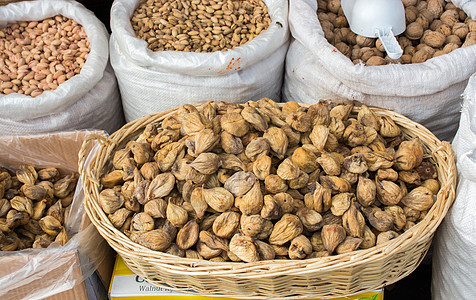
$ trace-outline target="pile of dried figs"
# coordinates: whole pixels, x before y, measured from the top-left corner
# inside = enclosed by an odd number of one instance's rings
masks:
[[[300,259],[321,257],[369,248],[386,242],[397,237],[423,218],[431,207],[439,187],[435,166],[425,154],[419,138],[406,140],[399,126],[388,116],[375,114],[373,110],[362,105],[357,114],[353,113],[353,105],[323,101],[304,108],[295,102],[287,102],[281,106],[267,98],[256,101],[243,104],[209,102],[201,106],[184,105],[158,123],[148,124],[141,133],[115,152],[112,163],[113,168],[101,177],[102,188],[98,201],[113,225],[135,242],[146,247],[182,257],[204,259],[215,261],[240,261],[251,262],[274,259]]]
[[[74,191],[79,177],[76,173],[62,176],[57,168],[48,168],[36,169],[31,165],[20,165],[15,172],[11,172],[5,168],[0,167],[0,251],[7,251],[20,250],[28,248],[47,248],[51,243],[56,242],[63,245],[69,240],[64,226],[68,217],[67,209],[73,201]]]

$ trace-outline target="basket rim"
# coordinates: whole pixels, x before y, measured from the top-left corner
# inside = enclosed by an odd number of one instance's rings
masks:
[[[348,266],[362,265],[371,261],[384,260],[391,255],[400,252],[404,243],[408,243],[416,239],[431,239],[433,235],[455,198],[456,178],[456,169],[453,152],[449,143],[440,141],[428,129],[400,114],[385,109],[368,107],[378,115],[386,115],[391,117],[402,129],[406,135],[420,137],[426,151],[430,151],[433,158],[437,164],[438,177],[441,185],[440,190],[437,195],[437,199],[423,220],[396,238],[386,243],[366,249],[361,249],[348,253],[319,258],[299,260],[269,260],[250,263],[242,262],[218,262],[178,257],[162,252],[149,249],[133,242],[111,224],[106,215],[98,205],[97,200],[92,200],[99,192],[99,178],[93,174],[93,169],[85,170],[84,165],[79,168],[85,193],[85,206],[89,217],[100,233],[112,247],[122,256],[129,257],[136,256],[160,268],[167,268],[168,272],[180,274],[215,276],[230,276],[242,278],[269,277],[278,275],[291,275],[311,273],[317,269],[330,271]],[[99,157],[107,147],[111,148],[131,138],[148,124],[157,122],[174,113],[179,107],[175,107],[169,110],[148,115],[126,124],[120,129],[113,133],[102,145],[100,150],[91,162],[104,162],[107,157]],[[80,152],[80,160],[84,161],[86,153]],[[357,113],[361,107],[354,107],[352,112]],[[448,164],[447,168],[440,167],[440,164]],[[109,149],[106,154],[110,156],[113,151]],[[199,109],[203,104],[195,104]],[[310,105],[300,103],[301,107]],[[278,103],[281,107],[284,103]]]

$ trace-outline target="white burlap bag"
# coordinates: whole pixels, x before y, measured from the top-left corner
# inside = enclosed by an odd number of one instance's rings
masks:
[[[453,142],[453,148],[456,154],[458,173],[458,182],[456,199],[437,232],[434,244],[432,276],[432,296],[434,300],[453,299],[476,299],[475,275],[476,271],[476,74],[471,77],[464,94],[464,100],[459,129]]]
[[[45,19],[59,14],[72,19],[83,26],[90,42],[90,53],[80,73],[65,82],[52,91],[47,91],[36,97],[14,93],[7,95],[0,95],[0,135],[16,135],[46,133],[57,131],[64,131],[80,129],[102,129],[111,133],[123,125],[124,121],[118,88],[113,70],[108,63],[109,50],[108,45],[108,34],[104,25],[97,19],[93,13],[77,2],[69,0],[40,0],[14,3],[0,7],[0,28],[22,21],[36,21]]]
[[[208,53],[191,53],[176,51],[164,51],[154,52],[148,49],[146,41],[137,38],[132,28],[130,20],[140,0],[116,0],[111,9],[111,26],[112,34],[110,43],[111,53],[111,63],[114,69],[119,83],[125,115],[128,122],[148,114],[165,110],[185,104],[196,103],[212,100],[221,100],[231,102],[242,102],[268,97],[278,101],[280,97],[285,56],[288,46],[289,33],[287,19],[288,9],[287,0],[265,0],[272,22],[268,29],[244,45],[231,50]]]
[[[441,139],[451,140],[457,130],[461,104],[461,95],[470,76],[476,72],[476,45],[458,49],[447,55],[440,56],[419,64],[373,66],[355,65],[326,40],[316,14],[317,0],[291,0],[290,4],[289,21],[293,40],[287,54],[285,75],[282,99],[308,103],[312,103],[320,99],[353,100],[368,105],[396,111],[427,127]],[[453,3],[464,10],[472,19],[476,19],[476,1],[454,0]]]

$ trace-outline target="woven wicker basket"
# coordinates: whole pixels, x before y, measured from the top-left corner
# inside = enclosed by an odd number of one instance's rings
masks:
[[[172,290],[214,296],[226,296],[236,298],[325,298],[348,296],[382,287],[393,283],[407,276],[419,265],[429,248],[434,234],[455,198],[456,172],[453,152],[449,143],[439,141],[429,130],[401,115],[386,110],[374,109],[376,114],[389,116],[401,127],[404,134],[410,137],[419,137],[424,145],[425,151],[435,162],[441,187],[437,200],[425,218],[415,226],[390,242],[365,250],[361,250],[345,254],[321,258],[302,260],[284,260],[262,261],[254,263],[219,262],[182,258],[151,250],[135,243],[113,226],[98,203],[100,188],[99,180],[101,175],[110,170],[112,158],[115,150],[137,136],[149,123],[161,121],[177,109],[150,115],[129,123],[102,142],[101,149],[88,165],[87,170],[85,165],[87,155],[83,149],[80,153],[80,171],[86,196],[85,205],[88,215],[106,241],[118,252],[132,271],[154,285]],[[91,141],[100,137],[90,136]],[[354,113],[358,112],[359,108],[354,108]]]

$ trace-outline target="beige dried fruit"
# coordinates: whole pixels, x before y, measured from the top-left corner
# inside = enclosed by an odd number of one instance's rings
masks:
[[[286,181],[277,175],[272,174],[265,177],[265,187],[267,191],[273,194],[281,193],[282,192],[286,192],[288,189],[288,185],[287,187]]]
[[[183,208],[175,204],[171,201],[169,201],[166,211],[166,217],[167,219],[173,226],[178,227],[185,224],[188,220],[188,215],[187,211]]]
[[[349,236],[360,238],[363,238],[364,235],[365,219],[364,217],[357,207],[355,203],[352,203],[348,210],[342,215],[343,226]]]
[[[328,103],[324,103],[323,101],[319,101],[318,103],[310,105],[308,109],[308,113],[310,116],[314,126],[318,124],[321,125],[328,125],[330,121],[330,112]]]
[[[332,204],[332,193],[331,189],[325,187],[316,182],[316,187],[314,192],[309,200],[310,200],[310,202],[307,206],[314,209],[315,210],[320,213],[325,212],[329,210]]]
[[[378,200],[383,204],[386,205],[394,205],[398,203],[399,203],[401,199],[402,201],[403,195],[402,191],[398,185],[390,181],[385,180],[381,181],[377,179],[376,182],[376,188]]]
[[[320,251],[325,251],[327,252],[326,248],[324,246],[322,239],[321,232],[319,231],[314,233],[313,233],[310,239],[313,251],[319,252]]]
[[[28,199],[29,198],[19,196],[15,196],[14,198],[10,200],[11,208],[21,212],[26,212],[31,217],[33,216],[33,212],[34,212],[33,208],[33,204],[32,200]]]
[[[59,178],[60,174],[57,168],[45,168],[44,169],[40,169],[37,173],[38,173],[38,178],[43,181],[55,181]]]
[[[351,124],[347,126],[344,132],[343,137],[347,145],[354,147],[358,146],[363,145],[367,142],[367,137],[365,131],[364,126],[354,119],[350,119],[348,120],[352,123]]]
[[[176,241],[178,247],[183,250],[189,249],[191,247],[198,241],[199,233],[199,227],[198,223],[194,220],[191,220],[185,224],[178,232],[177,234]]]
[[[214,220],[212,228],[215,235],[219,237],[228,239],[231,238],[238,228],[240,224],[240,214],[236,212],[230,211],[229,212],[225,212],[221,214]]]
[[[277,169],[277,175],[283,179],[284,180],[291,180],[295,179],[299,176],[300,172],[298,165],[293,162],[290,158],[288,158],[284,160],[279,165]]]
[[[129,217],[130,216],[131,216],[133,212],[125,208],[121,208],[112,214],[108,215],[109,220],[110,220],[114,227],[119,228],[121,228]]]
[[[376,237],[375,235],[370,228],[366,225],[365,224],[364,229],[363,240],[360,245],[360,248],[363,249],[367,249],[372,247],[375,246],[376,242]]]
[[[206,231],[200,231],[199,236],[199,242],[205,245],[209,248],[213,250],[217,250],[215,249],[227,251],[229,250],[228,244],[228,241],[225,240],[214,235],[210,232]]]
[[[347,170],[352,173],[361,174],[367,171],[368,167],[364,155],[359,153],[355,153],[350,156],[347,156],[343,161],[343,167]]]
[[[155,161],[157,162],[159,167],[162,172],[166,172],[169,171],[176,161],[179,155],[184,148],[185,147],[184,143],[180,142],[173,142],[166,145],[156,152],[154,156]]]
[[[143,208],[144,212],[150,215],[151,217],[156,218],[166,218],[166,216],[167,202],[164,200],[160,198],[156,199],[154,199],[149,201],[145,203]]]
[[[355,199],[355,195],[352,193],[341,193],[332,197],[331,208],[330,208],[332,213],[336,216],[342,216],[349,208],[351,204]]]
[[[133,241],[152,250],[163,251],[169,247],[171,243],[171,239],[168,233],[162,229],[157,229],[142,233]]]
[[[60,222],[55,218],[51,216],[45,216],[39,220],[39,224],[42,230],[46,233],[52,236],[56,236],[62,229],[63,227]]]
[[[316,170],[319,166],[317,162],[317,156],[311,151],[304,147],[300,147],[296,149],[295,149],[292,155],[292,160],[303,172],[310,173]]]
[[[399,236],[399,234],[394,231],[389,230],[391,231],[382,232],[378,234],[376,242],[376,245],[380,245],[385,243]]]
[[[374,151],[372,152],[364,153],[365,159],[367,163],[368,167],[368,171],[374,172],[375,171],[382,168],[386,169],[392,167],[394,163],[394,160],[392,155],[386,152],[378,151]]]
[[[318,159],[317,157],[317,162],[320,164],[324,171],[327,175],[333,175],[335,176],[340,175],[341,171],[340,161],[332,154],[324,152]]]
[[[257,138],[252,140],[247,146],[245,150],[246,155],[250,160],[255,161],[259,156],[268,154],[270,149],[270,146],[267,140],[267,139],[260,137]]]
[[[395,123],[389,116],[381,116],[381,117],[378,122],[379,124],[379,133],[380,133],[382,137],[389,138],[395,137],[399,135],[400,135],[401,131],[399,127]]]
[[[208,207],[208,205],[205,199],[205,197],[203,193],[204,189],[200,187],[196,187],[192,192],[190,197],[190,201],[196,213],[197,218],[201,219],[203,218]]]
[[[151,181],[146,193],[146,197],[147,201],[162,198],[166,196],[171,192],[174,187],[175,183],[175,177],[170,173],[162,173],[158,175]],[[140,204],[145,204],[144,202]]]
[[[303,230],[303,226],[300,220],[297,216],[290,214],[284,214],[282,218],[275,224],[270,236],[269,239],[270,244],[278,245],[282,245],[296,237],[301,234]]]
[[[108,173],[101,177],[101,184],[106,188],[111,188],[115,186],[123,183],[124,181],[125,172],[122,170],[115,170]]]
[[[64,223],[64,210],[61,203],[61,200],[58,200],[56,203],[49,207],[49,208],[46,213],[49,216],[51,216],[55,218],[63,224]]]
[[[282,129],[277,127],[270,127],[264,132],[263,137],[263,138],[267,139],[269,144],[271,148],[276,154],[277,157],[281,159],[284,158],[284,154],[286,153],[288,145],[288,139],[286,135]]]
[[[299,235],[292,240],[289,249],[289,255],[290,259],[303,259],[312,252],[312,247],[311,243],[307,237],[303,235]]]
[[[273,260],[275,257],[275,253],[274,248],[270,245],[264,242],[259,240],[255,240],[255,242],[258,247],[258,249],[260,260]]]
[[[29,165],[21,165],[17,168],[16,173],[17,178],[22,184],[34,185],[38,177],[38,174],[33,166]]]
[[[248,124],[240,113],[236,112],[230,112],[232,113],[227,113],[222,116],[221,121],[221,126],[223,130],[235,136],[240,137],[244,136],[249,130],[249,126]]]
[[[421,185],[421,180],[420,176],[416,170],[411,170],[407,171],[400,171],[399,174],[399,179],[407,184],[412,185]]]
[[[153,180],[160,172],[160,170],[157,163],[155,162],[147,162],[140,168],[140,172],[143,177],[147,180]]]
[[[246,262],[255,262],[260,260],[259,252],[259,247],[256,243],[251,237],[239,234],[236,234],[231,238],[229,247],[231,252],[235,255],[242,260]]]
[[[241,139],[225,131],[223,131],[220,136],[221,138],[220,140],[222,149],[227,153],[232,154],[238,154],[242,152],[243,152],[244,147]]]
[[[133,217],[132,222],[132,226],[133,230],[142,231],[149,231],[154,229],[154,221],[152,217],[149,214],[145,213],[138,213]],[[174,218],[170,218],[169,217],[169,222],[170,220]]]
[[[117,210],[123,206],[124,202],[124,198],[121,193],[113,189],[105,189],[100,192],[99,199],[99,203],[101,207],[106,214],[112,214]]]
[[[153,153],[151,147],[149,143],[143,143],[133,141],[130,147],[130,149],[135,162],[140,165],[150,161],[153,157]]]
[[[358,249],[361,244],[363,240],[362,238],[358,238],[347,236],[344,241],[337,246],[336,251],[337,254],[342,254],[354,251]]]
[[[170,124],[167,124],[167,121],[173,119],[165,119],[162,123],[163,130],[159,131],[155,137],[153,139],[151,143],[151,147],[153,151],[157,151],[161,148],[170,143],[175,142],[179,139],[180,133],[179,129],[180,125],[178,124],[176,129],[168,128],[166,127],[170,127],[172,126]],[[177,126],[173,126],[172,127],[176,127]]]
[[[370,224],[376,229],[381,232],[391,230],[393,226],[393,218],[391,214],[387,212],[379,210],[375,210],[368,215],[367,218]]]
[[[263,196],[261,191],[260,182],[256,181],[251,188],[245,195],[240,198],[239,205],[236,205],[240,210],[243,214],[248,215],[259,214],[263,206]]]
[[[63,228],[56,237],[54,241],[57,242],[62,246],[64,246],[69,240],[69,239],[66,232],[65,228]]]
[[[233,206],[234,202],[234,198],[232,194],[224,188],[220,187],[209,189],[202,189],[202,196],[205,200],[208,205],[213,209],[218,212],[224,212],[228,210]],[[196,215],[199,215],[198,211]]]
[[[325,147],[330,135],[330,131],[328,126],[323,125],[319,124],[315,124],[309,136],[309,138],[314,146],[316,146],[319,151],[324,151],[324,147]]]
[[[261,217],[268,220],[272,220],[279,219],[282,215],[282,211],[281,207],[274,198],[270,195],[265,195],[264,198],[264,202],[263,207],[260,213]]]
[[[362,105],[358,113],[357,119],[361,124],[365,126],[374,128],[375,130],[379,130],[378,119],[374,112],[367,107],[366,105]]]
[[[359,176],[359,179],[356,190],[356,197],[358,201],[361,205],[365,207],[369,206],[374,203],[376,197],[377,189],[376,184],[372,180],[362,176]]]
[[[293,129],[298,131],[301,132],[306,132],[310,130],[312,123],[312,121],[309,115],[305,112],[301,110],[296,110],[296,111],[289,113],[287,117],[286,116],[286,121]]]
[[[290,180],[288,183],[290,189],[297,190],[303,188],[305,188],[309,181],[309,175],[306,173],[300,170],[299,175],[296,179]]]
[[[209,175],[215,173],[218,169],[220,167],[221,163],[220,159],[218,155],[214,153],[202,153],[192,162],[189,165],[200,173]]]
[[[337,194],[338,193],[343,193],[347,192],[351,190],[351,186],[348,182],[343,179],[336,176],[327,176],[321,175],[320,178],[321,183],[323,187],[330,189],[333,193]]]
[[[326,249],[329,253],[333,253],[337,246],[344,241],[346,236],[345,230],[341,225],[335,224],[331,224],[333,225],[327,225],[323,226],[321,233],[321,236],[323,244]]]
[[[403,141],[400,145],[395,155],[395,167],[399,170],[409,170],[413,169],[421,164],[423,159],[423,154],[424,154],[422,145],[419,139],[417,138],[410,141]]]
[[[236,197],[242,196],[248,192],[252,187],[257,180],[256,176],[250,172],[239,171],[235,173],[225,181],[224,188],[230,192]]]
[[[261,233],[262,233],[267,223],[267,221],[259,215],[242,215],[240,220],[240,224],[241,232],[246,235],[254,238],[257,237]]]
[[[427,188],[435,195],[437,195],[440,188],[440,186],[437,180],[433,179],[427,179],[422,183],[422,187],[423,186]],[[0,215],[1,217],[1,213]]]
[[[262,154],[254,161],[252,168],[253,168],[253,172],[258,179],[263,180],[269,175],[270,175],[271,169],[272,160],[269,156]]]
[[[404,210],[400,206],[394,205],[396,206],[388,206],[384,208],[384,211],[392,215],[395,228],[395,230],[399,231],[403,229],[407,221],[406,218]]]
[[[10,201],[4,198],[0,198],[0,218],[6,217],[5,216],[12,207],[11,206]],[[44,203],[46,203],[46,200],[44,200]],[[38,201],[37,203],[39,203]]]
[[[264,117],[260,114],[258,110],[252,107],[246,107],[241,111],[241,115],[245,121],[247,121],[254,128],[259,131],[265,132],[268,128],[268,123]]]
[[[211,129],[204,129],[193,136],[191,140],[193,141],[193,148],[192,155],[196,157],[203,153],[209,152],[210,151],[218,144],[220,139],[218,135],[214,133]],[[190,146],[189,149],[190,151]]]
[[[319,213],[314,210],[307,207],[301,207],[296,213],[305,228],[311,232],[319,230],[322,226],[322,217]]]
[[[78,174],[74,172],[70,175],[67,175],[60,179],[56,182],[54,184],[54,195],[59,198],[64,198],[74,190],[76,186],[78,178]]]
[[[377,171],[377,175],[376,178],[380,180],[398,181],[398,173],[394,170],[390,168],[388,169],[380,169]]]
[[[424,211],[430,209],[434,202],[434,197],[432,191],[426,187],[422,186],[417,187],[408,193],[402,200],[402,204],[412,209],[420,211]]]
[[[278,204],[281,209],[282,213],[286,214],[287,213],[291,213],[294,211],[295,205],[295,201],[293,197],[287,193],[281,192],[282,193],[275,194],[273,197],[274,201]]]
[[[39,185],[35,185],[25,184],[21,186],[20,190],[23,194],[25,196],[29,198],[30,199],[38,201],[43,199],[47,197],[47,193],[46,189]]]

